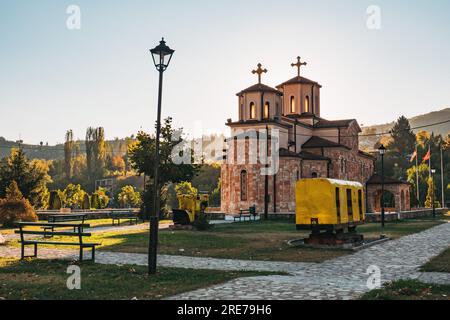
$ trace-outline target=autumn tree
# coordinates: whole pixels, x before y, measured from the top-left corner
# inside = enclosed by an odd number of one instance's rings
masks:
[[[179,195],[190,195],[194,196],[198,194],[198,190],[194,187],[192,186],[191,182],[183,181],[184,182],[177,183],[175,187],[176,194]]]
[[[103,178],[104,174],[105,167],[106,153],[106,145],[104,131],[103,127],[94,128],[90,127],[87,129],[85,142],[86,150],[86,156],[87,164],[88,178],[91,182],[97,179]]]
[[[45,203],[45,198],[48,194],[47,185],[52,180],[48,174],[49,170],[48,162],[44,160],[36,160],[28,161],[22,149],[12,149],[9,157],[5,158],[0,161],[0,197],[5,197],[6,191],[13,181],[16,182],[24,197],[29,200],[31,204],[39,208],[43,207]]]
[[[77,209],[82,208],[84,199],[86,192],[82,189],[80,185],[69,184],[64,191],[65,198],[65,202],[67,206],[73,209]]]
[[[190,150],[179,151],[182,153],[186,152],[188,163],[178,164],[173,162],[172,153],[174,150],[183,149],[182,129],[176,130],[172,127],[172,118],[165,119],[161,129],[160,148],[159,181],[160,190],[165,190],[169,182],[176,183],[183,181],[191,181],[198,170],[198,165],[192,164],[192,154]],[[153,200],[154,185],[155,147],[155,136],[140,131],[137,136],[137,142],[131,145],[128,154],[132,168],[139,174],[145,174],[147,178],[146,192],[144,193],[143,200],[146,210],[146,217]],[[164,199],[167,195],[161,194],[159,207],[163,208],[165,205]]]
[[[118,199],[117,199],[120,206],[124,208],[127,207],[140,207],[142,203],[141,196],[139,192],[132,186],[128,185],[123,187],[118,195]]]

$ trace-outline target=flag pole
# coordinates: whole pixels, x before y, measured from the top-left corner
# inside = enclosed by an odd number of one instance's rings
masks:
[[[442,204],[442,208],[446,207],[445,206],[445,198],[444,181],[444,171],[443,156],[443,152],[442,143],[440,144],[441,166],[441,190]]]
[[[418,157],[418,152],[417,143],[416,145],[416,179],[416,191],[418,204],[418,208],[420,208],[420,199],[419,182],[419,174]]]
[[[429,143],[429,151],[428,149],[429,155],[429,160],[428,158],[429,166],[429,176],[431,179],[431,168],[432,170],[431,165],[431,140]]]

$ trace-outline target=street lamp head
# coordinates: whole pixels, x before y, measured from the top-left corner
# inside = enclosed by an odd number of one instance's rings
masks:
[[[378,150],[381,156],[382,154],[382,156],[386,153],[386,149],[382,143],[381,145],[378,149]]]
[[[159,45],[152,49],[150,51],[152,55],[153,61],[157,70],[160,71],[165,71],[167,68],[171,60],[174,50],[170,49],[166,44],[163,37]]]
[[[436,169],[431,169],[431,173],[434,174],[436,173]]]

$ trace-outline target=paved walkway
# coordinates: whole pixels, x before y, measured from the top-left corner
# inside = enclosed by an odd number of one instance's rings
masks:
[[[353,299],[368,291],[367,282],[369,275],[366,270],[371,266],[375,266],[380,269],[382,282],[410,278],[432,283],[450,284],[450,274],[442,273],[419,273],[419,267],[450,246],[450,223],[446,223],[416,234],[411,235],[362,250],[351,255],[344,256],[318,264],[308,263],[251,261],[160,255],[158,263],[160,266],[204,269],[273,271],[288,272],[290,276],[271,276],[244,278],[235,279],[226,283],[181,294],[169,299],[325,299]],[[97,255],[96,262],[106,264],[127,264],[146,265],[147,255],[141,254],[104,252],[100,251]],[[39,250],[39,258],[59,258],[70,259],[78,257],[76,251],[43,248]],[[0,246],[0,257],[19,257],[19,249],[6,246]]]

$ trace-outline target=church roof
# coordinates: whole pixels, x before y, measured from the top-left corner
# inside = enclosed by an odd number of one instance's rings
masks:
[[[277,94],[281,96],[284,94],[280,91],[276,89],[269,86],[265,85],[261,83],[258,83],[243,90],[236,94],[238,96],[239,96],[245,93],[254,92],[268,92]]]
[[[331,161],[331,159],[327,157],[315,154],[306,151],[302,151],[298,154],[300,155],[302,159],[307,160],[324,160]]]
[[[281,87],[287,84],[313,84],[318,86],[321,87],[321,86],[318,82],[299,76],[297,76],[277,86],[277,88]]]
[[[329,120],[321,119],[313,126],[316,128],[329,128],[344,127],[348,127],[353,121],[357,121],[355,119],[337,120]]]
[[[381,176],[377,174],[375,174],[365,183],[369,185],[372,184],[381,184],[382,182]],[[408,184],[410,183],[406,182],[399,180],[387,177],[384,177],[384,184]]]
[[[346,146],[317,136],[313,136],[301,146],[303,147],[301,148],[323,148],[321,147],[328,148],[335,148],[337,147],[349,149],[351,149]]]
[[[299,153],[289,150],[285,148],[280,148],[279,151],[279,156],[282,157],[291,157],[300,158],[306,160],[315,160],[330,161],[330,158],[304,151],[302,151]]]

